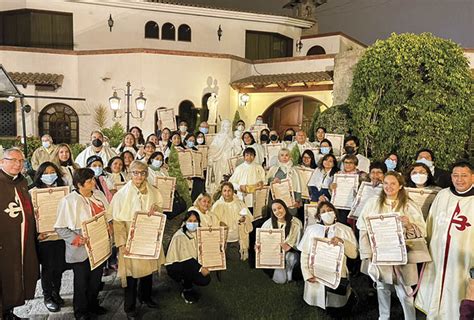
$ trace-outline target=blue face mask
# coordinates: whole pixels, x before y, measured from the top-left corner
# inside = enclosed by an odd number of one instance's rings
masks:
[[[41,176],[41,180],[44,184],[48,185],[52,185],[57,179],[57,174],[55,173],[51,174],[44,174]]]
[[[207,129],[209,128],[200,127],[199,130],[201,133],[206,134],[207,134],[209,130]]]
[[[186,222],[186,229],[191,232],[195,232],[197,229],[199,225],[198,222]]]
[[[321,154],[326,155],[327,153],[328,155],[331,149],[330,147],[321,147],[320,150]]]
[[[194,142],[192,141],[187,141],[187,147],[189,148],[193,148],[194,146]]]
[[[385,161],[385,165],[387,166],[388,171],[394,171],[397,165],[397,162],[394,161],[390,159],[386,159]]]
[[[90,168],[94,171],[95,177],[96,177],[100,176],[103,172],[103,168],[101,167],[92,167],[94,168]]]
[[[157,160],[153,159],[151,165],[156,168],[160,168],[162,166],[162,162],[161,160]]]

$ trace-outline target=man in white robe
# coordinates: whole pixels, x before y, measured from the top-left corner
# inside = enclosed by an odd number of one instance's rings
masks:
[[[109,160],[113,157],[117,155],[113,149],[109,147],[104,145],[104,138],[103,134],[99,131],[93,131],[91,134],[91,145],[85,149],[76,157],[75,161],[79,166],[83,168],[87,166],[86,162],[89,157],[96,155],[102,158],[103,163],[107,164]]]
[[[297,132],[295,137],[295,141],[291,143],[288,147],[289,151],[293,150],[293,148],[297,146],[299,150],[301,156],[305,150],[314,148],[313,144],[307,140],[307,138],[306,133],[302,130],[301,130]]]
[[[466,289],[469,283],[469,271],[474,265],[474,166],[468,162],[461,161],[453,165],[451,176],[453,187],[441,190],[436,197],[431,207],[427,221],[427,239],[429,243],[432,262],[427,264],[422,279],[420,287],[415,303],[416,307],[427,314],[427,319],[459,319],[461,301],[466,298]]]

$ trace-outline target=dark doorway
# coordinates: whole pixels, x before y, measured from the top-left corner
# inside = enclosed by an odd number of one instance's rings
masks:
[[[73,108],[65,104],[59,103],[55,103],[47,106],[40,112],[39,119],[39,130],[40,136],[44,134],[49,134],[53,139],[54,143],[66,143],[70,144],[79,142],[79,121],[77,113],[75,112]]]
[[[179,113],[178,122],[183,120],[187,121],[188,125],[188,131],[193,132],[194,132],[195,128],[196,128],[197,116],[198,110],[197,110],[192,102],[188,100],[185,100],[180,103],[179,108]]]

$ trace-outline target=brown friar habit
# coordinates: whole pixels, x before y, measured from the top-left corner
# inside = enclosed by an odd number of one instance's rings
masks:
[[[0,316],[9,309],[24,304],[25,300],[33,298],[37,281],[39,276],[39,267],[37,257],[35,240],[36,232],[35,219],[27,187],[26,179],[20,174],[14,179],[10,176],[0,169],[0,286]]]

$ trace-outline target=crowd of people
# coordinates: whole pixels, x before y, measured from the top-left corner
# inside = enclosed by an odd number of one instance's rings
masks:
[[[74,288],[73,307],[76,320],[107,313],[96,298],[103,286],[102,276],[116,271],[124,288],[124,310],[130,320],[137,317],[136,300],[154,309],[158,306],[152,295],[153,275],[163,264],[169,276],[182,285],[181,296],[185,303],[198,303],[199,295],[193,286],[207,286],[211,282],[210,271],[199,263],[196,231],[200,227],[226,226],[227,255],[235,255],[253,267],[260,248],[256,241],[256,229],[284,229],[285,238],[281,246],[285,255],[285,269],[265,270],[275,283],[283,285],[291,281],[304,280],[303,299],[307,304],[332,311],[349,310],[357,303],[357,287],[351,286],[351,277],[366,277],[368,286],[375,284],[380,319],[390,319],[392,290],[400,301],[405,319],[416,319],[416,308],[426,314],[428,319],[473,319],[474,305],[474,165],[464,159],[454,163],[449,172],[436,166],[434,151],[424,148],[413,154],[413,163],[401,163],[395,151],[382,159],[371,161],[360,153],[360,142],[356,136],[345,135],[342,154],[337,154],[323,127],[315,129],[315,141],[309,141],[304,131],[289,128],[281,134],[265,125],[260,115],[249,129],[241,119],[233,129],[230,121],[223,120],[217,133],[210,135],[207,122],[201,122],[196,133],[189,132],[186,121],[180,121],[176,132],[164,127],[145,138],[140,127],[131,127],[118,146],[109,146],[106,137],[98,130],[91,133],[89,146],[74,159],[70,146],[63,143],[55,145],[50,135],[41,136],[42,146],[33,152],[31,164],[35,172],[29,183],[24,169],[25,157],[21,150],[14,148],[4,151],[1,162],[0,185],[2,192],[0,222],[0,307],[4,319],[16,319],[13,309],[34,297],[36,282],[40,278],[46,308],[51,312],[58,312],[65,302],[60,295],[62,273],[69,268],[74,272]],[[166,231],[174,233],[158,259],[127,258],[125,246],[135,211],[161,212],[163,201],[154,177],[169,175],[169,156],[173,149],[198,151],[208,145],[207,162],[203,177],[187,178],[193,205],[189,208],[175,200],[173,212],[165,212],[169,220],[179,220],[177,229]],[[427,243],[425,252],[431,259],[422,263],[415,260],[403,265],[382,266],[372,263],[373,254],[367,228],[367,217],[392,212],[399,213],[407,245],[417,239]],[[344,254],[340,285],[335,289],[328,288],[316,279],[309,264],[311,241],[314,237],[326,238],[334,245],[343,245]],[[81,223],[105,211],[114,245],[112,256],[100,267],[91,270],[85,246],[89,240],[82,234]],[[373,197],[364,205],[358,218],[351,216],[348,210],[337,208],[331,201],[338,186],[333,178],[340,173],[358,176],[359,183],[370,182],[370,188],[381,188],[380,195]],[[37,233],[35,220],[38,214],[31,201],[28,189],[69,186],[72,191],[59,202],[54,233]],[[262,217],[254,212],[256,191],[286,179],[291,182],[292,204],[270,196]],[[407,192],[406,187],[439,192],[425,214]],[[314,225],[304,226],[306,204],[317,204]],[[298,167],[313,170],[310,179],[304,182],[297,171]],[[267,145],[279,146],[278,155],[271,157],[267,151]],[[242,156],[236,167],[232,168],[229,159]],[[176,199],[184,198],[175,190]]]

